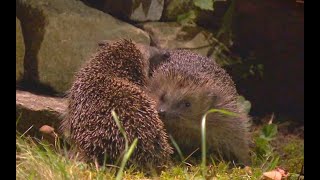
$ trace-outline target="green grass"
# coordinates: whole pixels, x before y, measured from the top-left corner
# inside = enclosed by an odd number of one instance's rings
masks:
[[[202,177],[206,177],[207,170],[206,163],[206,158],[207,160],[206,154],[207,156],[206,149],[206,116],[211,113],[221,113],[230,116],[237,116],[237,114],[224,110],[218,109],[211,109],[205,113],[202,118],[201,125],[201,152],[202,160],[201,165]]]
[[[138,141],[136,139],[130,146],[126,143],[126,150],[119,166],[106,164],[106,167],[96,168],[94,163],[87,164],[65,156],[65,150],[61,150],[59,146],[50,145],[44,141],[22,135],[17,132],[16,139],[16,171],[17,179],[58,179],[120,179],[178,179],[216,179],[220,180],[229,179],[261,179],[263,172],[269,171],[279,166],[289,171],[290,175],[288,179],[297,179],[299,173],[304,160],[304,152],[303,139],[293,136],[286,137],[277,134],[277,126],[273,124],[267,124],[260,128],[256,133],[255,139],[256,143],[256,147],[253,151],[252,159],[253,163],[251,167],[241,168],[236,166],[229,162],[219,162],[209,159],[205,151],[206,147],[204,143],[201,149],[202,153],[202,160],[196,160],[183,156],[183,150],[180,149],[172,137],[170,138],[175,148],[177,149],[179,158],[175,158],[172,165],[158,174],[147,175],[137,170],[133,167],[124,168]],[[205,142],[205,123],[206,115],[210,113],[216,112],[233,115],[222,110],[211,110],[203,116],[202,123],[202,142]],[[126,137],[119,120],[117,116],[113,112],[113,116],[118,126],[124,137]]]
[[[70,159],[68,159],[62,155],[56,152],[52,146],[48,144],[39,141],[35,139],[21,137],[17,134],[16,141],[16,173],[17,179],[100,179],[107,179],[111,177],[114,173],[109,173],[107,174],[94,170],[94,166],[89,164],[89,165]]]
[[[112,115],[117,125],[125,139],[125,153],[123,158],[121,162],[121,164],[116,177],[116,180],[120,180],[123,179],[123,175],[124,169],[128,161],[136,146],[138,141],[138,140],[136,137],[130,147],[128,146],[129,142],[125,131],[120,121],[118,116],[117,115],[114,110],[111,111]]]
[[[16,169],[17,179],[58,179],[110,179],[115,179],[119,168],[107,166],[107,168],[97,170],[94,164],[87,164],[71,159],[69,159],[55,151],[53,146],[30,138],[16,136]],[[157,176],[148,176],[141,172],[137,172],[132,168],[125,169],[123,172],[124,179],[188,179],[201,179],[202,175],[201,170],[201,164],[184,165],[180,160],[176,160],[173,166],[163,171]],[[261,164],[250,167],[250,169],[245,168],[229,168],[227,162],[214,162],[210,161],[206,167],[206,177],[215,177],[220,180],[227,179],[259,179],[265,171]],[[293,166],[295,171],[288,171],[293,175],[290,177],[297,177],[302,164],[300,161],[303,156],[303,152],[299,151],[302,149],[290,149],[296,147],[297,139],[296,139],[283,146],[284,152],[289,151],[290,156],[280,160],[281,167],[292,169]],[[299,141],[300,145],[302,143],[300,139]]]

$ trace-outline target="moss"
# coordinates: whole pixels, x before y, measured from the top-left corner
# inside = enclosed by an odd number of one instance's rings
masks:
[[[280,166],[283,167],[290,172],[297,173],[297,174],[300,173],[302,166],[304,163],[304,141],[301,139],[297,137],[293,136],[289,137],[287,137],[288,142],[286,143],[285,143],[278,148],[278,153],[279,153],[281,157]]]

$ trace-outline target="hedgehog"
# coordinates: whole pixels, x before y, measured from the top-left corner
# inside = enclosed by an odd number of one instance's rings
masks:
[[[145,76],[145,77],[149,78],[152,74],[154,69],[160,65],[162,63],[166,62],[168,59],[170,55],[170,54],[167,50],[139,43],[135,43],[136,46],[140,51],[145,60],[144,63],[143,69]],[[99,47],[104,48],[113,43],[115,41],[109,40],[103,40],[98,43]]]
[[[148,77],[149,67],[151,56],[146,55],[148,51],[147,46],[138,45],[130,40],[123,39],[118,41],[101,44],[98,50],[84,65],[75,75],[75,79],[67,95],[68,101],[68,106],[67,111],[61,125],[60,130],[67,132],[70,143],[74,145],[81,158],[86,161],[97,163],[100,167],[104,162],[115,163],[125,150],[125,139],[112,116],[111,111],[114,110],[118,116],[128,138],[130,145],[136,137],[138,140],[137,146],[132,156],[130,162],[143,166],[149,166],[158,167],[166,164],[173,152],[172,148],[168,142],[168,137],[163,123],[159,118],[155,105],[155,101],[147,95],[143,89]],[[162,56],[162,54],[158,52],[158,56]]]
[[[249,130],[250,124],[250,119],[248,115],[237,102],[238,94],[234,83],[228,73],[213,60],[202,56],[187,50],[170,50],[168,60],[157,67],[152,76],[147,83],[147,91],[156,102],[156,107],[159,114],[160,118],[164,123],[167,133],[173,137],[181,149],[186,153],[190,153],[201,147],[201,120],[203,115],[210,109],[223,109],[232,112],[237,113],[237,116],[230,116],[217,113],[208,114],[206,126],[207,130],[207,151],[212,154],[218,159],[228,160],[243,164],[250,164],[249,148],[250,136]]]

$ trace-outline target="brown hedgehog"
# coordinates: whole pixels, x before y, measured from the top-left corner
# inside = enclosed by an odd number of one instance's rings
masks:
[[[150,58],[141,53],[143,51],[148,51],[145,47],[137,45],[131,41],[127,40],[122,40],[115,42],[106,44],[100,47],[97,53],[76,73],[74,82],[68,94],[69,103],[67,112],[61,126],[62,130],[69,131],[69,138],[72,144],[76,146],[77,150],[86,161],[96,161],[101,165],[106,157],[107,163],[113,163],[121,156],[125,149],[125,140],[114,120],[111,114],[112,108],[116,112],[131,144],[135,138],[138,138],[138,144],[131,158],[131,161],[143,166],[148,165],[161,166],[167,161],[173,152],[168,142],[168,138],[164,128],[163,122],[159,119],[158,114],[155,108],[155,102],[141,89],[145,84],[147,76],[145,69],[149,62],[147,62]]]
[[[149,78],[152,74],[154,69],[160,65],[162,63],[166,62],[168,59],[170,55],[170,53],[166,50],[155,47],[150,46],[138,43],[135,43],[136,48],[139,49],[139,50],[144,58],[144,65],[143,69],[145,76],[145,77]],[[115,41],[108,40],[104,40],[98,43],[99,47],[104,48],[113,43]]]
[[[208,151],[216,154],[220,158],[227,160],[233,160],[240,163],[249,164],[249,137],[248,128],[250,123],[247,115],[237,102],[238,95],[234,83],[225,70],[220,67],[217,63],[210,59],[191,52],[186,50],[171,50],[168,62],[164,63],[157,68],[149,82],[148,88],[151,95],[157,102],[157,107],[160,117],[164,122],[167,133],[172,135],[184,153],[190,153],[196,149],[201,147],[201,120],[206,111],[213,108],[226,110],[237,113],[238,117],[229,116],[217,113],[212,113],[207,116],[207,145]]]

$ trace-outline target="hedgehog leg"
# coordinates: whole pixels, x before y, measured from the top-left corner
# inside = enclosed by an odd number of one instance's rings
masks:
[[[252,164],[250,162],[250,156],[249,154],[250,150],[249,148],[247,136],[245,132],[238,132],[234,131],[236,136],[234,136],[232,141],[229,142],[229,147],[230,153],[233,158],[231,159],[237,160],[235,161],[239,164],[248,165]]]

